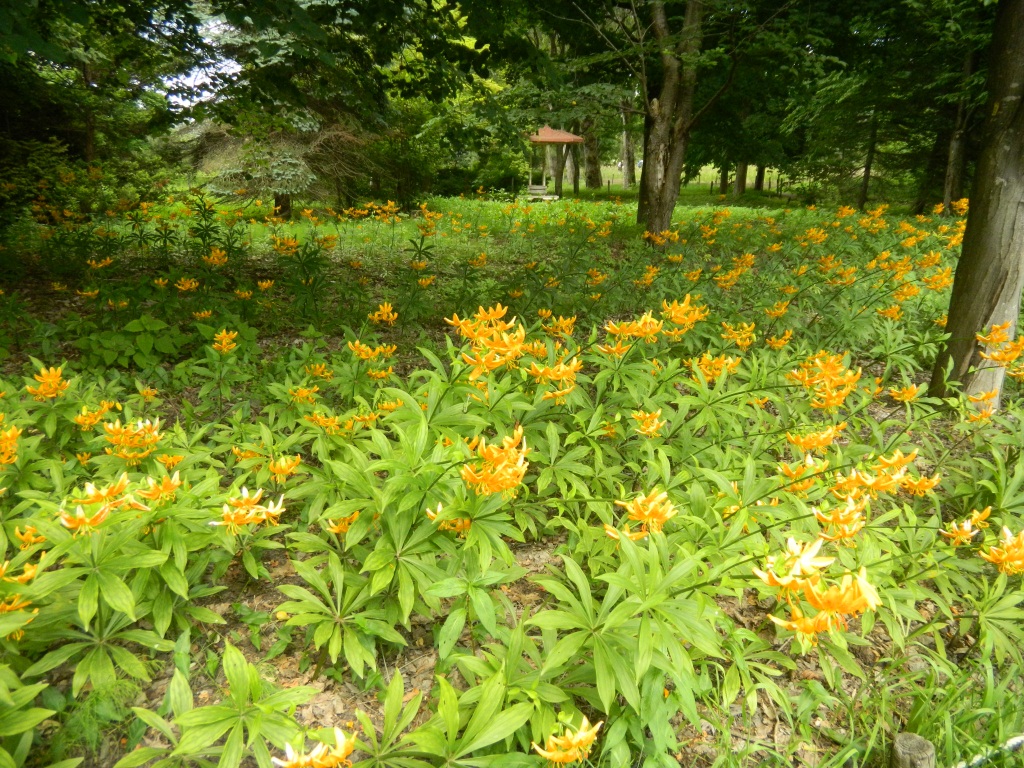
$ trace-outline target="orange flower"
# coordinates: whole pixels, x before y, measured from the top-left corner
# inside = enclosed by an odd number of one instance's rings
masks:
[[[604,523],[603,528],[606,534],[611,538],[617,541],[624,537],[628,538],[633,541],[640,540],[648,536],[647,530],[642,530],[635,532],[631,532],[627,524],[622,531]]]
[[[176,495],[176,490],[181,486],[180,473],[176,471],[173,476],[165,476],[158,481],[150,476],[146,478],[148,489],[136,491],[136,495],[155,503],[160,503],[164,501],[173,501]]]
[[[909,385],[900,389],[892,388],[888,390],[890,396],[895,400],[899,402],[908,403],[916,399],[920,393],[921,385]]]
[[[476,450],[477,460],[463,466],[460,473],[462,479],[480,495],[487,495],[500,492],[506,495],[515,495],[515,490],[522,481],[529,464],[524,458],[529,452],[524,439],[522,427],[516,426],[512,435],[504,438],[500,446],[487,444],[484,438],[474,438],[470,445],[471,450]]]
[[[919,496],[924,496],[938,485],[941,479],[939,475],[935,474],[932,478],[904,476],[901,481],[901,485],[903,489],[912,495]]]
[[[71,383],[62,379],[62,367],[48,369],[43,366],[38,374],[34,375],[34,379],[41,384],[37,387],[26,386],[26,391],[33,396],[35,400],[40,401],[62,397]]]
[[[81,506],[77,507],[74,516],[65,511],[60,513],[60,520],[62,525],[73,531],[75,536],[84,533],[91,533],[93,529],[103,523],[107,518],[114,505],[109,504],[104,504],[98,511],[91,515],[87,515]]]
[[[809,433],[803,436],[795,436],[787,431],[786,436],[787,441],[805,453],[813,451],[822,452],[824,448],[830,446],[838,435],[848,426],[846,421],[833,425],[821,431]]]
[[[119,498],[126,491],[129,484],[128,473],[124,472],[117,481],[101,488],[97,488],[93,483],[86,483],[84,491],[86,497],[73,499],[73,503],[88,505],[103,504],[115,509],[129,502],[128,498]]]
[[[655,489],[645,496],[641,494],[631,501],[614,501],[615,505],[625,508],[628,512],[628,519],[641,523],[641,530],[659,532],[665,523],[677,514],[677,510],[669,500],[666,492]]]
[[[788,344],[791,339],[793,334],[792,330],[787,329],[781,336],[772,336],[765,340],[766,345],[773,350],[777,351],[780,350]]]
[[[33,526],[27,526],[23,532],[19,527],[15,527],[15,537],[21,542],[20,549],[26,550],[37,544],[45,543],[47,540],[45,536],[39,535],[37,529]]]
[[[357,510],[351,515],[336,520],[328,519],[327,524],[322,526],[326,530],[337,535],[342,535],[347,533],[353,523],[357,521],[361,513]]]
[[[603,720],[592,727],[587,718],[583,717],[580,728],[574,732],[567,728],[563,737],[552,736],[548,738],[544,750],[535,743],[531,743],[531,747],[541,756],[554,764],[565,764],[585,760],[589,755],[593,743],[599,730],[603,724]]]
[[[659,409],[654,412],[635,411],[630,416],[638,422],[636,429],[639,434],[648,437],[656,437],[660,436],[660,431],[668,422],[660,419],[662,411]]]
[[[724,331],[720,336],[727,341],[733,341],[742,351],[746,351],[756,339],[754,332],[755,327],[755,323],[739,323],[735,329],[730,323],[721,322]]]
[[[313,404],[317,392],[319,392],[319,386],[315,384],[312,388],[300,387],[291,388],[289,392],[292,402],[297,404],[301,403],[308,404]]]
[[[223,329],[214,336],[215,342],[211,345],[213,349],[217,351],[223,355],[227,354],[237,347],[233,340],[238,336],[238,331],[227,331],[227,329]]]
[[[380,304],[377,310],[369,314],[368,317],[373,323],[384,323],[390,326],[394,324],[398,317],[397,313],[393,310],[392,306],[388,301]]]
[[[355,748],[356,742],[354,733],[351,737],[346,737],[340,729],[334,728],[335,746],[331,747],[325,744],[319,744],[308,754],[295,751],[290,744],[286,744],[286,759],[272,758],[272,762],[281,768],[338,768],[351,765],[349,757]]]
[[[960,523],[950,522],[945,530],[938,531],[941,535],[949,539],[951,545],[955,547],[964,544],[969,544],[972,540],[976,532],[973,527],[971,520],[969,519]]]
[[[982,558],[996,565],[1000,572],[1009,575],[1024,573],[1024,530],[1014,536],[1008,527],[1002,527],[1001,547],[990,547],[989,553],[979,553]]]
[[[821,538],[827,541],[836,541],[848,543],[865,525],[863,513],[867,503],[867,498],[858,499],[855,495],[846,496],[846,505],[832,510],[827,514],[817,508],[813,508],[814,515],[821,524],[828,526],[832,530],[827,534],[821,534]]]
[[[301,462],[301,457],[297,455],[291,458],[284,456],[269,463],[268,468],[272,475],[275,482],[282,484],[286,481],[289,476],[295,473]]]
[[[18,457],[18,439],[24,430],[13,425],[4,431],[0,431],[0,467],[12,464],[16,462]],[[0,415],[0,423],[4,419]]]
[[[152,421],[148,420],[138,421],[135,425],[129,424],[122,426],[119,420],[104,424],[106,438],[114,447],[105,449],[106,453],[124,459],[129,466],[137,465],[154,451],[162,436],[159,431],[160,423],[159,418]]]
[[[997,346],[1009,341],[1008,329],[1014,322],[1009,320],[1001,324],[993,325],[987,335],[980,332],[976,333],[976,340],[981,343],[987,346]]]
[[[472,525],[472,520],[468,518],[451,518],[453,519],[444,520],[437,522],[438,530],[454,532],[459,536],[464,538]],[[436,522],[436,518],[443,512],[443,505],[439,503],[436,510],[425,509],[425,514],[431,522]]]
[[[787,552],[785,556],[770,555],[766,560],[765,570],[754,568],[752,572],[768,586],[780,589],[784,593],[797,591],[817,583],[821,576],[820,571],[832,564],[834,557],[819,557],[818,552],[825,541],[819,537],[812,542],[801,543],[790,537],[787,542]]]
[[[156,457],[156,460],[162,464],[169,472],[183,460],[184,456],[180,455],[169,455],[166,454]]]

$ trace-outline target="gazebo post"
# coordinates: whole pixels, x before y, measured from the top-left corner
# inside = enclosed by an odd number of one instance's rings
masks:
[[[547,145],[561,145],[577,143],[583,143],[584,139],[566,131],[551,128],[546,125],[528,138],[532,145],[542,145],[541,170],[541,178],[542,184],[539,189],[532,186],[532,152],[531,155],[530,178],[530,194],[547,198]]]

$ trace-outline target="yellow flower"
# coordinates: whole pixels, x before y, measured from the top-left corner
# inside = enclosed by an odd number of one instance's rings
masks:
[[[333,371],[324,363],[307,364],[305,367],[306,374],[312,377],[319,378],[329,382],[333,377]]]
[[[275,280],[261,280],[257,282],[257,286],[261,292],[267,292],[274,286]]]
[[[181,292],[188,292],[196,290],[199,286],[199,281],[193,278],[188,278],[182,277],[174,283],[175,287]]]

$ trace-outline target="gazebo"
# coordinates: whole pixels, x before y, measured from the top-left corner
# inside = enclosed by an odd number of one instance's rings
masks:
[[[558,145],[583,143],[584,139],[582,137],[560,129],[554,129],[546,124],[534,134],[528,137],[533,146],[553,144]],[[547,197],[547,186],[546,163],[541,162],[542,180],[540,185],[533,185],[533,157],[531,154],[530,172],[528,194]]]

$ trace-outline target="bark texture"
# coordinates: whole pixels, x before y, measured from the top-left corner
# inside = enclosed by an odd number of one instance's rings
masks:
[[[583,128],[585,168],[585,185],[587,189],[600,189],[603,185],[601,169],[599,140],[596,131],[596,122],[588,121]]]
[[[969,117],[969,113],[966,96],[962,96],[958,102],[954,128],[949,143],[948,154],[944,184],[943,195],[944,210],[947,215],[952,213],[951,203],[963,197],[963,180],[966,162],[966,131]],[[974,53],[970,52],[965,58],[963,73],[965,82],[971,75],[974,68]]]
[[[867,150],[866,154],[865,163],[857,204],[858,209],[863,210],[867,204],[869,190],[871,173],[875,155],[877,140],[877,118],[873,115],[871,119]]]
[[[733,193],[734,197],[738,197],[742,195],[746,192],[748,165],[746,162],[738,162],[736,166],[736,172],[735,183]]]
[[[967,395],[1001,389],[1006,370],[979,357],[982,350],[974,334],[995,325],[1010,321],[1008,335],[1014,339],[1024,280],[1024,0],[1001,0],[998,6],[991,49],[986,118],[982,134],[982,144],[960,260],[957,267],[946,328],[951,337],[938,357],[932,377],[930,394],[940,396],[947,394],[946,368],[951,365],[950,380],[960,382]]]
[[[633,139],[628,128],[629,123],[628,118],[627,107],[623,106],[621,113],[623,126],[621,160],[623,168],[623,187],[630,188],[636,185],[636,160],[633,145]]]
[[[754,183],[754,190],[760,192],[764,190],[764,184],[766,172],[766,166],[762,164],[756,165],[756,173]]]
[[[680,33],[675,36],[669,25],[664,2],[656,0],[650,3],[653,34],[660,48],[661,70],[660,84],[646,93],[644,152],[637,220],[650,232],[659,232],[668,229],[680,188],[682,171],[694,114],[694,103],[697,81],[696,59],[701,49],[705,9],[703,0],[688,0]]]

